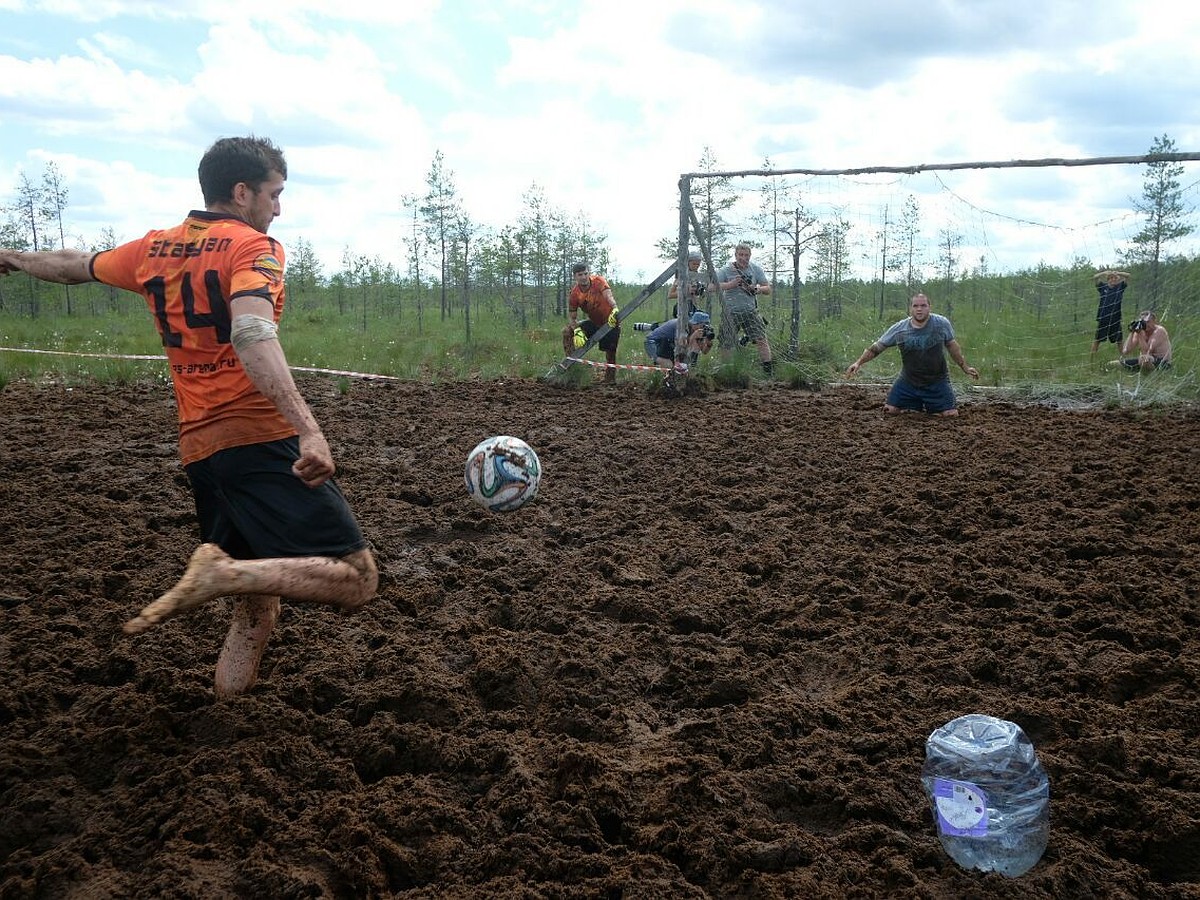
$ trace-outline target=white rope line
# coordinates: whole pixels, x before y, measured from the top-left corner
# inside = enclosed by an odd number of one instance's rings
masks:
[[[59,351],[25,348],[0,347],[0,352],[22,353],[107,359],[164,361],[168,358],[163,355],[131,355],[100,353],[89,353],[70,351]],[[296,371],[352,377],[375,380],[402,381],[398,377],[379,374],[302,366],[289,366],[291,370]]]
[[[625,370],[646,371],[666,373],[670,373],[675,370],[669,368],[654,366],[627,364],[613,364],[573,357],[567,357],[564,361],[571,363],[579,363],[598,368],[608,368]]]
[[[150,360],[165,360],[166,356],[158,355],[128,355],[97,353],[88,353],[68,351],[59,351],[24,348],[18,348],[0,347],[0,351],[7,352],[66,356],[115,359]]]
[[[123,360],[164,361],[168,358],[163,355],[150,355],[91,353],[23,348],[0,347],[0,352],[5,352]],[[293,371],[344,376],[372,380],[399,381],[404,380],[396,376],[336,369],[301,366],[289,366]],[[631,364],[613,364],[567,356],[564,361],[568,363],[581,363],[592,367],[655,372],[670,374],[673,369],[663,367]],[[874,387],[887,386],[890,382],[885,383],[827,381],[825,387]],[[998,389],[988,385],[966,384],[962,387],[968,391],[985,392]]]

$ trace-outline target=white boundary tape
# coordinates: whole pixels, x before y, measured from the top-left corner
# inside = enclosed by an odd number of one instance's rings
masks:
[[[646,371],[668,373],[672,373],[672,369],[662,367],[630,364],[610,364],[606,362],[602,362],[572,357],[566,357],[572,363],[580,363],[597,368],[608,368],[625,370]]]
[[[48,350],[25,348],[0,347],[0,352],[5,352],[123,360],[164,361],[168,358],[163,355],[131,355]],[[289,366],[294,371],[334,375],[372,380],[403,381],[399,377],[345,370],[300,366]],[[614,364],[578,358],[568,357],[570,363],[579,363],[597,368],[604,368],[656,372],[668,374],[674,370],[662,367],[628,364]],[[876,383],[861,381],[832,381],[826,383],[825,387],[887,387],[889,383],[882,382]],[[966,384],[963,389],[980,393],[1000,390],[988,385]]]
[[[145,360],[165,360],[166,356],[158,355],[128,355],[97,353],[88,353],[68,351],[59,351],[24,348],[18,348],[0,347],[0,351],[7,352],[80,357],[120,359]]]
[[[163,355],[129,355],[98,353],[88,353],[69,351],[58,351],[24,348],[0,347],[0,352],[7,352],[108,359],[165,361],[167,357]],[[341,370],[299,366],[289,366],[294,371],[298,371],[323,374],[329,374],[375,380],[402,381],[397,377],[378,374]]]

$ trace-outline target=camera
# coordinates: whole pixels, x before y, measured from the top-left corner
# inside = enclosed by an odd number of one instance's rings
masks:
[[[699,296],[704,294],[706,290],[706,284],[698,280],[692,283],[691,290],[691,294],[694,296]]]
[[[1129,325],[1129,332],[1139,332],[1145,330],[1146,323],[1144,320],[1139,318],[1132,321]]]

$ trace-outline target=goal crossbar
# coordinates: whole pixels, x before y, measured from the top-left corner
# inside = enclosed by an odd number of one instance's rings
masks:
[[[829,176],[883,173],[894,174],[917,174],[922,172],[967,169],[1035,167],[1065,167],[1193,161],[1200,160],[1200,152],[1173,152],[1149,154],[1137,156],[1117,156],[1074,159],[1058,158],[918,164],[907,166],[876,166],[836,169],[817,169],[803,168],[697,172],[682,174],[680,179],[727,177],[799,175]]]

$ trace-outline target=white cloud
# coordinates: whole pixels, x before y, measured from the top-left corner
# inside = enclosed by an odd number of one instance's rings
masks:
[[[291,175],[275,233],[287,242],[304,236],[333,269],[345,248],[399,262],[405,222],[401,196],[421,191],[435,150],[441,149],[473,221],[496,228],[516,222],[532,184],[568,216],[583,211],[596,231],[607,233],[621,275],[659,270],[653,243],[676,230],[676,181],[709,147],[723,169],[756,169],[768,155],[777,167],[834,168],[977,160],[1137,154],[1166,132],[1184,149],[1200,146],[1200,68],[1193,47],[1200,11],[1151,0],[1134,9],[1119,0],[1051,4],[1029,0],[946,0],[937,4],[851,0],[833,5],[806,0],[618,0],[377,3],[317,0],[250,6],[234,1],[50,0],[33,5],[0,0],[12,13],[0,42],[0,172],[38,171],[46,159],[58,161],[72,188],[79,228],[110,223],[125,237],[167,223],[199,202],[194,166],[206,143],[221,135],[251,131],[273,137],[287,152]],[[1080,217],[1105,215],[1140,191],[1136,168],[1119,172],[1069,171],[1051,179],[990,174],[954,182],[975,199],[1036,219],[1078,208]]]

